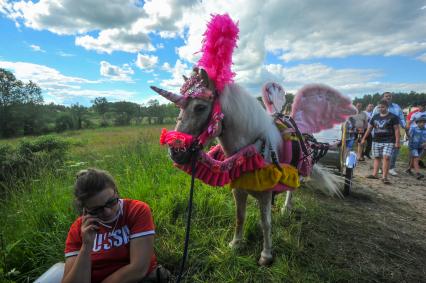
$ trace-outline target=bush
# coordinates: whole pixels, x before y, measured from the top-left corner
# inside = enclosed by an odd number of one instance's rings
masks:
[[[71,116],[66,114],[59,116],[55,121],[55,128],[56,132],[61,132],[72,129],[73,127],[73,120]]]
[[[0,145],[0,182],[10,183],[22,178],[27,177],[33,177],[37,175],[42,168],[56,168],[62,165],[64,161],[70,144],[69,142],[59,138],[51,136],[43,136],[31,141],[23,139],[15,149],[9,145]]]

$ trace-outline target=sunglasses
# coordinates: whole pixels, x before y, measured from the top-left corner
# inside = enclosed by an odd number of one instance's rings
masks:
[[[106,208],[113,208],[118,203],[119,199],[120,198],[116,197],[108,200],[104,205],[100,206],[98,206],[89,210],[87,209],[85,209],[85,212],[91,215],[97,215],[101,213]]]

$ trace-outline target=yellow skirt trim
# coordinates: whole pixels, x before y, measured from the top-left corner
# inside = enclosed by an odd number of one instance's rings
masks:
[[[238,188],[250,190],[255,191],[262,191],[273,188],[275,186],[279,183],[288,186],[292,188],[298,188],[300,185],[298,170],[293,166],[286,164],[281,164],[281,170],[274,165],[275,164],[271,164],[261,169],[252,172],[246,173],[237,179],[230,183],[231,188]]]

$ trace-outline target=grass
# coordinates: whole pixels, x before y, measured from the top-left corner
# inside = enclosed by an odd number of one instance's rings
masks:
[[[344,201],[323,196],[313,190],[306,188],[295,194],[295,213],[282,215],[275,211],[273,217],[273,244],[275,259],[274,264],[268,268],[258,266],[257,261],[261,251],[262,239],[257,206],[253,199],[249,198],[245,235],[245,244],[237,251],[229,250],[228,243],[232,237],[234,218],[234,203],[229,189],[212,187],[196,182],[190,246],[185,281],[190,282],[419,282],[425,278],[424,262],[426,251],[423,236],[410,220],[417,216],[406,204],[376,199],[373,194],[363,191]],[[72,138],[75,144],[65,167],[46,172],[37,180],[28,180],[12,188],[13,194],[0,202],[2,246],[1,266],[4,275],[14,269],[14,274],[4,277],[19,282],[32,281],[56,262],[63,261],[64,242],[70,225],[77,216],[72,204],[72,186],[75,174],[80,169],[93,166],[107,170],[115,177],[122,197],[138,199],[148,202],[153,212],[157,235],[155,247],[159,261],[176,275],[182,254],[187,200],[191,178],[173,167],[165,149],[158,145],[159,127],[139,127],[97,129],[65,133],[60,136]],[[400,216],[395,218],[380,212],[384,211]],[[277,207],[282,206],[283,198],[279,197]]]

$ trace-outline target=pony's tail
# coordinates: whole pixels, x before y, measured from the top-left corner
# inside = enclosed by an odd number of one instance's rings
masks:
[[[323,166],[318,163],[314,165],[311,177],[312,180],[307,185],[315,189],[318,189],[327,194],[332,196],[336,196],[343,199],[343,195],[340,189],[344,181],[344,178],[330,172]]]

